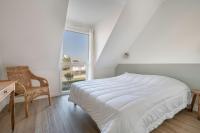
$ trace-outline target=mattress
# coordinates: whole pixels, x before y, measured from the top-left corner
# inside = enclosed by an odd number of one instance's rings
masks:
[[[162,76],[154,75],[143,75],[130,73],[126,73],[119,76],[109,78],[86,81],[77,82],[72,84],[70,92],[69,100],[78,105],[86,111],[96,123],[102,133],[148,133],[159,126],[164,120],[171,118],[177,113],[186,107],[190,100],[190,91],[189,87],[180,81],[172,78]]]

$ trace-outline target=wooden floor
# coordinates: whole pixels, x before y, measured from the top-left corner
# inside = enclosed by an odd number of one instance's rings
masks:
[[[46,99],[34,101],[30,107],[30,116],[26,120],[23,108],[23,104],[21,103],[16,104],[16,125],[14,133],[100,133],[96,125],[87,114],[78,107],[74,108],[73,104],[68,101],[68,96],[60,96],[62,97],[52,98],[52,106],[48,106],[48,102]],[[200,122],[196,118],[196,114],[185,111],[183,111],[178,114],[173,119],[165,121],[160,127],[153,131],[153,133],[200,133]],[[9,114],[5,108],[0,114],[0,133],[11,133],[10,124],[10,118]]]

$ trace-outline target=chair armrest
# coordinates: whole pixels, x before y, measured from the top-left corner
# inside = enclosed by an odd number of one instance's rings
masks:
[[[49,86],[48,85],[48,81],[44,78],[37,76],[32,73],[31,74],[31,79],[36,80],[38,80],[40,82],[40,86],[43,87]]]

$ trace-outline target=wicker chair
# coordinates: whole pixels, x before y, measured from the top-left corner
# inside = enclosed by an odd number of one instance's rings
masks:
[[[15,95],[23,95],[25,99],[25,113],[27,118],[28,116],[28,109],[29,103],[33,101],[36,97],[43,95],[48,95],[49,105],[51,105],[51,102],[49,88],[48,82],[46,79],[39,77],[35,75],[30,71],[28,66],[18,66],[14,67],[7,67],[7,72],[8,80],[18,81],[16,82],[16,86]],[[31,80],[37,80],[40,82],[40,86],[36,87],[33,87],[32,84]]]

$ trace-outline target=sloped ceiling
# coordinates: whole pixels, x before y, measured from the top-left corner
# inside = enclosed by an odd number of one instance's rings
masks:
[[[123,5],[126,0],[69,0],[69,5],[67,17],[67,20],[71,21],[69,22],[79,23],[83,25],[94,25],[101,21],[108,16],[109,16],[110,12],[111,12],[121,5]]]
[[[107,14],[105,18],[96,24],[94,26],[94,32],[95,36],[94,34],[95,40],[94,38],[95,42],[96,60],[95,60],[96,62],[99,58],[99,55],[100,57],[102,50],[103,52],[104,47],[106,44],[112,32],[114,27],[117,22],[120,15],[124,7],[125,3],[123,4],[121,4],[112,9],[113,10],[108,13]]]
[[[137,64],[168,63],[166,64],[173,63],[200,63],[200,16],[199,18],[200,10],[200,0],[170,0],[160,1],[156,0],[144,1],[130,0],[128,4],[125,8],[120,17],[109,39],[96,65],[96,72],[95,76],[98,78],[114,76],[115,70],[116,65],[120,63]],[[123,58],[123,54],[126,52],[129,52],[130,56],[129,58]]]
[[[98,60],[95,69],[96,69],[95,73],[95,77],[98,78],[110,76],[113,76],[115,67],[120,61],[123,54],[123,53],[127,51],[140,34],[143,30],[155,12],[164,0],[128,0],[116,24]]]
[[[120,58],[122,59],[120,63],[179,63],[200,63],[200,0],[166,0],[160,7],[154,15],[140,36],[136,40],[128,50],[130,54],[130,58],[126,59]]]
[[[41,76],[45,77],[49,80],[50,84],[50,88],[53,95],[58,95],[60,91],[59,84],[59,61],[60,49],[62,41],[62,35],[64,31],[65,22],[67,10],[68,0],[19,0],[15,1],[11,0],[1,0],[0,3],[0,34],[1,54],[4,66],[22,65],[26,65],[30,66],[31,70],[37,74]]]

